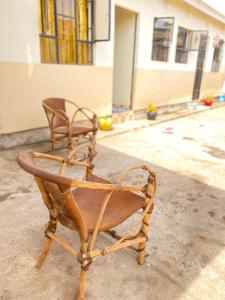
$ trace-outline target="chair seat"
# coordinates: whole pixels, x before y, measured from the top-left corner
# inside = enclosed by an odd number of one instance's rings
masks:
[[[105,211],[99,231],[105,231],[110,229],[118,225],[140,209],[144,207],[144,198],[134,193],[130,192],[114,192],[111,196],[107,207]],[[93,233],[98,217],[99,212],[106,195],[107,195],[108,191],[102,190],[93,190],[82,188],[78,188],[73,191],[73,195],[80,209],[88,228],[88,233]],[[103,183],[110,183],[110,182],[99,177],[92,175],[88,178],[88,181]]]
[[[93,128],[84,127],[80,127],[74,126],[72,128],[72,136],[76,137],[74,136],[84,135],[88,134],[88,133],[93,131]],[[55,128],[54,128],[53,132],[59,134],[68,135],[68,128],[65,126],[60,126]]]

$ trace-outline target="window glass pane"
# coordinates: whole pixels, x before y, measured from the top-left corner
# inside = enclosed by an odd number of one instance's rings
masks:
[[[177,48],[188,49],[190,38],[190,31],[184,28],[180,27],[178,27],[177,42]]]
[[[48,35],[55,35],[55,29],[54,10],[54,0],[41,0],[40,3],[40,16],[39,27],[40,33]]]
[[[167,61],[168,59],[169,48],[171,43],[173,29],[173,25],[174,19],[172,18],[155,18],[154,21],[153,43],[152,55],[152,59],[154,60],[163,61]]]
[[[92,44],[85,43],[79,42],[78,43],[78,49],[77,47],[78,55],[78,64],[91,64],[92,62]]]
[[[89,33],[89,29],[92,26],[88,23],[91,22],[90,13],[91,13],[90,8],[91,8],[86,0],[77,0],[77,11],[76,9],[77,15],[77,33],[78,47],[77,49],[78,53],[77,58],[78,56],[78,64],[89,64],[90,62],[90,56],[92,56],[92,46],[91,46],[87,43],[90,39],[91,41],[91,36]]]
[[[167,61],[168,59],[169,48],[167,47],[165,47],[159,44],[160,45],[156,45],[156,43],[153,47],[152,59],[158,61]]]
[[[98,41],[99,40],[104,40],[106,41],[110,39],[110,26],[111,18],[110,13],[111,7],[110,9],[111,3],[111,1],[109,0],[94,0],[94,19],[95,24],[94,29],[94,39]]]
[[[55,39],[47,38],[40,37],[40,41],[41,55],[41,62],[44,63],[57,63],[56,54],[56,43]]]
[[[154,27],[154,35],[153,40],[154,38],[154,42],[160,43],[166,46],[169,46],[171,41],[172,28],[173,24],[173,19],[159,18],[155,18]]]
[[[221,39],[218,44],[218,46],[214,48],[214,52],[212,64],[212,72],[217,72],[219,71],[220,63],[222,59],[224,43],[225,42]]]
[[[68,63],[73,64],[71,63],[76,63],[75,38],[75,20],[73,19],[68,18],[60,16],[57,17],[58,39],[59,59],[59,63]]]
[[[188,57],[188,53],[190,45],[190,35],[191,31],[181,27],[178,27],[177,39],[176,52],[175,62],[180,63],[187,63]]]
[[[61,14],[65,16],[67,16],[74,17],[75,15],[75,1],[73,0],[56,0],[57,12],[57,14]]]
[[[87,1],[83,0],[77,0],[77,28],[78,40],[87,41],[88,39],[88,19],[89,21],[88,14],[88,10]]]

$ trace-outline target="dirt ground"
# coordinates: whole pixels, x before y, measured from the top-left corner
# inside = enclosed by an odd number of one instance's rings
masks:
[[[149,256],[142,267],[136,263],[136,254],[128,250],[122,250],[98,260],[91,266],[86,289],[86,299],[96,299],[165,300],[225,300],[225,294],[225,140],[225,108],[219,108],[143,129],[98,140],[97,153],[95,161],[95,173],[113,180],[120,171],[133,165],[148,164],[156,174],[158,179],[158,187],[149,234],[148,250]],[[32,177],[19,168],[15,161],[16,155],[23,149],[30,148],[36,151],[45,152],[50,151],[48,142],[11,149],[0,153],[0,188],[0,299],[9,300],[13,299],[70,300],[74,299],[79,276],[80,268],[75,258],[66,252],[58,245],[54,244],[42,270],[35,270],[35,263],[44,241],[43,226],[48,220],[48,213],[42,202]],[[61,226],[58,232],[77,248],[78,236]],[[143,174],[135,174],[129,179],[134,184],[139,184],[145,181]],[[111,238],[102,234],[98,241],[100,246],[112,242]],[[80,175],[79,171],[71,170],[71,175],[75,178]],[[128,225],[123,223],[121,230],[126,229]],[[49,165],[50,170],[56,170],[55,166]]]

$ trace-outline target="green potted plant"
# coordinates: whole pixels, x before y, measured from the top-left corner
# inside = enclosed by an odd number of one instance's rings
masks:
[[[148,120],[155,120],[157,116],[157,107],[154,105],[153,104],[149,104],[147,108],[147,116]]]
[[[104,117],[100,117],[99,120],[99,126],[101,130],[106,131],[112,130],[112,127],[113,121],[111,116],[102,116]]]
[[[204,104],[207,106],[211,106],[215,100],[216,99],[212,96],[211,95],[207,96],[204,100]]]

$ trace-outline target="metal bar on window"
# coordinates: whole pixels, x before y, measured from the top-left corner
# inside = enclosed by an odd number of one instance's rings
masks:
[[[57,13],[57,16],[60,16],[64,18],[67,18],[75,20],[75,17],[74,17],[60,13]]]
[[[57,39],[57,37],[52,35],[44,34],[39,34],[39,37],[53,39]]]
[[[58,65],[59,63],[59,50],[58,35],[58,24],[57,13],[57,9],[56,0],[54,0],[54,19],[55,27],[56,43],[56,58]]]
[[[75,38],[75,42],[76,54],[76,58],[75,59],[77,65],[78,63],[78,50],[79,52],[78,48],[77,35],[77,7],[76,7],[77,5],[76,0],[74,0],[74,8],[75,24],[74,28]]]
[[[40,5],[41,19],[42,33],[44,32],[44,20],[43,19],[44,15],[43,11],[42,0],[40,0]]]

